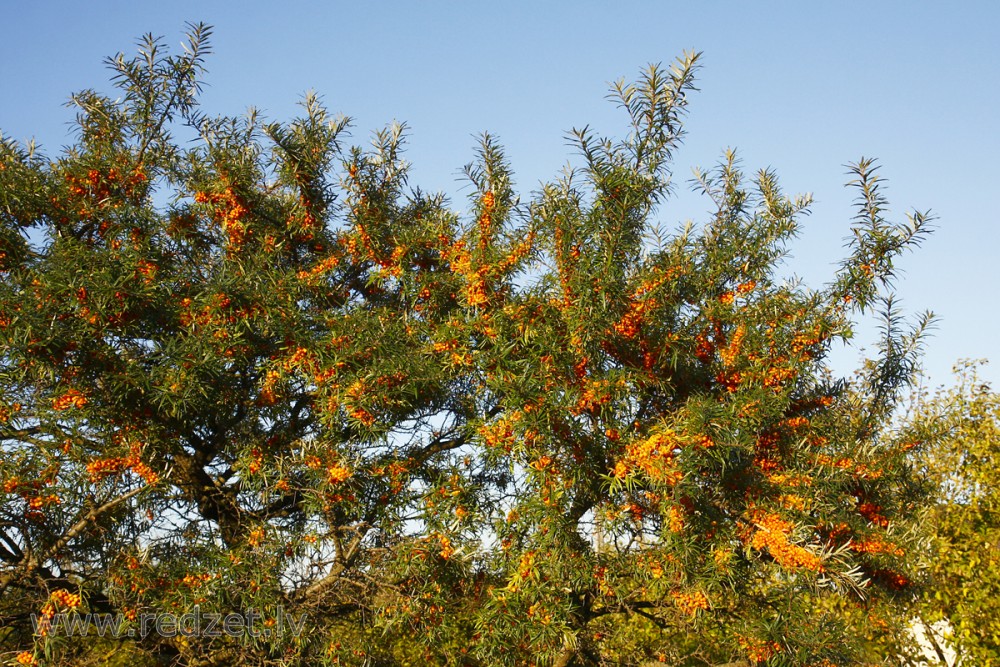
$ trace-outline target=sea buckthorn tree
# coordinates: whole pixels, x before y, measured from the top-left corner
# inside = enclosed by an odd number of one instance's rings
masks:
[[[911,523],[921,492],[890,418],[915,366],[923,322],[906,329],[888,298],[894,260],[926,231],[923,214],[890,224],[873,161],[851,167],[858,203],[847,260],[819,290],[781,279],[781,261],[810,200],[784,195],[770,170],[747,177],[733,154],[695,180],[715,210],[704,224],[667,232],[657,229],[698,61],[694,53],[613,88],[630,126],[621,141],[575,131],[581,164],[521,204],[501,148],[486,135],[467,173],[471,186],[466,213],[408,183],[402,125],[376,132],[369,149],[346,145],[347,119],[331,118],[315,96],[306,96],[302,117],[287,123],[206,115],[196,101],[210,30],[194,25],[184,55],[170,55],[150,36],[136,55],[110,58],[116,93],[78,92],[75,142],[54,158],[5,139],[0,147],[0,480],[4,496],[0,526],[0,639],[23,664],[99,662],[94,642],[60,634],[58,613],[117,613],[127,630],[148,614],[256,612],[269,635],[218,636],[139,632],[112,647],[129,662],[168,664],[604,664],[856,664],[859,644],[844,634],[855,616],[890,631],[892,601],[910,594]],[[850,378],[837,378],[825,360],[832,345],[850,339],[855,316],[882,309],[885,319],[880,353]],[[304,615],[303,633],[280,632],[280,619]],[[845,601],[860,613],[835,613],[828,600]]]

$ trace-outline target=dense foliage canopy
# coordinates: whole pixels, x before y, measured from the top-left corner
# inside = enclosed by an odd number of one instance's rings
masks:
[[[697,67],[696,53],[612,88],[629,128],[623,140],[574,131],[580,164],[521,201],[500,145],[485,135],[468,170],[467,213],[408,183],[402,125],[377,132],[369,149],[346,144],[348,119],[330,117],[315,96],[305,98],[302,117],[289,123],[204,115],[196,104],[209,30],[196,26],[184,55],[169,55],[150,37],[135,58],[113,57],[115,93],[79,92],[75,143],[51,159],[7,139],[0,146],[0,612],[0,640],[26,663],[99,663],[95,650],[133,663],[303,665],[328,664],[724,664],[848,665],[864,658],[860,627],[895,632],[892,604],[909,597],[918,532],[911,531],[923,490],[892,416],[915,368],[924,319],[908,329],[891,303],[893,261],[926,231],[922,214],[891,224],[874,162],[863,159],[850,169],[858,203],[846,257],[827,285],[814,289],[781,277],[781,261],[811,201],[783,194],[772,171],[745,175],[733,153],[695,179],[715,212],[702,224],[669,231],[657,226]],[[227,636],[143,634],[121,641],[69,638],[53,623],[63,611],[119,613],[127,626],[150,612],[181,614],[196,608],[205,613],[257,610],[268,628],[280,615],[305,616],[303,633]],[[837,378],[825,360],[832,346],[850,340],[855,316],[883,314],[880,350],[851,378]]]
[[[987,666],[1000,664],[1000,396],[977,376],[975,363],[960,366],[958,380],[954,387],[940,390],[930,397],[921,396],[907,424],[915,442],[921,443],[915,457],[933,490],[925,524],[929,539],[929,578],[913,617],[932,641],[932,649],[940,662],[951,665],[970,664]]]

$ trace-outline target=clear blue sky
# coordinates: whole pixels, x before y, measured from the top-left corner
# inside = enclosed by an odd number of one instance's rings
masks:
[[[677,156],[676,181],[684,186],[694,165],[711,166],[728,145],[739,149],[747,169],[774,166],[788,192],[813,192],[816,202],[787,269],[816,287],[831,276],[849,227],[851,193],[844,189],[846,163],[868,155],[881,159],[895,218],[916,207],[937,214],[937,231],[920,251],[905,258],[899,292],[908,311],[934,310],[941,319],[924,361],[933,383],[949,382],[950,367],[958,357],[993,358],[985,376],[1000,385],[1000,317],[996,289],[1000,282],[1000,222],[994,200],[1000,181],[1000,137],[996,123],[1000,106],[1000,4],[986,0],[960,3],[902,2],[539,2],[332,1],[328,2],[135,2],[9,2],[0,34],[0,127],[6,137],[37,139],[50,154],[67,141],[68,93],[87,87],[108,89],[102,58],[121,50],[129,52],[138,36],[152,31],[177,50],[186,21],[205,21],[216,28],[202,108],[212,113],[239,114],[252,104],[277,121],[291,118],[304,91],[315,88],[331,110],[355,117],[354,140],[366,143],[369,131],[397,118],[411,125],[408,158],[414,163],[413,184],[450,193],[461,204],[460,168],[471,159],[476,134],[486,130],[501,137],[524,193],[555,175],[572,155],[564,136],[571,127],[588,124],[605,133],[622,132],[624,118],[604,97],[609,80],[635,75],[646,63],[671,60],[685,48],[705,52],[698,93],[693,97],[686,144]],[[703,220],[709,205],[679,188],[680,195],[658,212],[666,225]],[[835,356],[845,370],[857,354]]]

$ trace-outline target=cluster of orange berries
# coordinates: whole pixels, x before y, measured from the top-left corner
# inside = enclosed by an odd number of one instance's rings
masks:
[[[808,418],[801,416],[787,418],[781,423],[790,430],[796,430],[805,428],[810,425],[810,421]]]
[[[791,474],[780,472],[768,475],[768,481],[776,485],[783,485],[789,487],[809,487],[813,485],[814,481],[811,476],[803,474]]]
[[[449,537],[442,534],[438,534],[438,538],[440,546],[439,555],[442,559],[447,560],[455,553],[455,549],[453,546]]]
[[[22,407],[19,403],[15,403],[9,408],[0,404],[0,424],[8,422],[13,413],[21,412]]]
[[[375,422],[375,417],[371,412],[364,408],[360,407],[354,407],[348,410],[348,415],[353,419],[368,427],[372,426]]]
[[[28,501],[29,509],[36,511],[42,509],[50,505],[61,503],[61,499],[55,494],[49,494],[47,495],[42,495],[31,497]]]
[[[715,351],[715,345],[713,341],[709,339],[708,335],[703,333],[696,336],[696,342],[695,357],[703,363],[708,363],[712,361]]]
[[[544,609],[540,602],[536,602],[529,607],[526,614],[529,618],[537,618],[538,621],[544,625],[550,624],[553,618],[551,613]]]
[[[480,426],[478,432],[484,443],[488,447],[503,447],[509,449],[514,439],[514,428],[513,423],[519,415],[516,412],[514,417],[506,417],[498,419],[491,423]]]
[[[723,293],[718,297],[718,301],[724,305],[732,305],[737,297],[744,297],[755,289],[756,285],[755,281],[751,280],[740,284],[735,290],[730,290]]]
[[[87,399],[82,393],[75,389],[70,389],[64,394],[53,401],[53,410],[62,411],[71,408],[83,408],[87,403]]]
[[[775,430],[766,430],[758,435],[755,448],[756,452],[755,463],[763,472],[768,473],[778,470],[781,466],[778,445],[781,439],[780,433]]]
[[[674,533],[679,533],[684,530],[685,522],[684,513],[679,507],[671,506],[667,511],[668,526],[670,531]]]
[[[743,381],[743,374],[737,371],[723,372],[720,371],[715,378],[716,382],[728,392],[732,393],[736,392]]]
[[[407,246],[399,245],[394,248],[391,254],[387,256],[384,254],[372,256],[372,258],[380,267],[379,276],[389,278],[399,278],[403,270],[403,259],[409,249]]]
[[[725,548],[717,548],[713,553],[712,557],[716,567],[722,570],[726,570],[733,557],[733,551]]]
[[[193,313],[190,308],[194,302],[187,296],[180,301],[181,311],[179,317],[180,325],[187,326],[193,324],[204,325],[213,324],[234,324],[240,320],[252,317],[260,310],[260,306],[256,305],[241,307],[229,308],[232,302],[229,296],[223,293],[219,293],[213,296],[212,302],[204,306],[200,312]],[[228,309],[228,313],[216,317],[213,311],[217,310],[221,311]]]
[[[575,405],[571,409],[571,413],[578,415],[585,412],[592,414],[599,411],[600,407],[605,405],[610,402],[611,398],[610,392],[612,388],[611,382],[604,380],[595,380],[586,383],[580,397]]]
[[[894,572],[890,570],[877,570],[872,573],[873,578],[883,581],[892,588],[899,589],[907,588],[911,582],[907,577],[899,573]]]
[[[779,506],[789,509],[800,511],[805,511],[809,504],[808,500],[802,496],[797,494],[782,494],[778,500]]]
[[[202,573],[200,574],[186,574],[180,581],[180,583],[190,588],[198,588],[213,577],[208,573]]]
[[[298,224],[302,231],[298,238],[301,240],[307,241],[313,238],[313,232],[319,229],[320,225],[320,221],[314,213],[316,209],[316,204],[302,194],[298,200],[299,205],[304,211],[301,222]],[[291,217],[287,222],[290,228],[297,222]]]
[[[654,299],[645,299],[647,300],[633,301],[631,302],[628,309],[619,322],[614,325],[614,329],[616,333],[629,340],[633,339],[638,335],[646,313],[656,307],[657,303]]]
[[[82,599],[79,594],[71,593],[63,588],[52,592],[49,599],[51,604],[69,609],[75,609],[80,606]]]
[[[364,380],[360,379],[352,383],[345,392],[350,405],[348,409],[348,415],[353,419],[368,427],[372,426],[375,422],[375,416],[364,407],[357,404],[361,399],[370,393],[370,388]]]
[[[43,486],[43,480],[37,480],[30,482],[26,482],[15,476],[4,481],[2,487],[3,493],[13,493],[17,492],[28,505],[29,511],[25,514],[26,518],[39,519],[43,516],[38,512],[51,505],[60,504],[61,500],[57,494],[43,494],[39,492]]]
[[[858,506],[858,512],[869,521],[874,524],[883,528],[889,527],[889,520],[881,514],[882,507],[872,502],[861,502]]]
[[[555,470],[553,459],[549,455],[544,455],[534,461],[530,464],[530,467],[540,472],[551,470]]]
[[[518,566],[518,576],[522,579],[526,579],[532,577],[535,573],[535,561],[536,551],[530,550],[524,553],[521,557]]]
[[[472,254],[466,248],[464,241],[459,240],[442,250],[442,256],[449,264],[452,273],[465,278],[462,294],[468,306],[478,306],[487,304],[496,292],[491,286],[496,277],[503,275],[524,258],[534,245],[535,233],[531,231],[525,239],[512,248],[509,254],[503,259],[474,268]]]
[[[105,175],[96,169],[90,169],[85,178],[82,179],[68,173],[65,178],[69,186],[70,193],[77,196],[91,195],[93,199],[100,202],[109,199],[111,193],[110,186],[122,179],[117,168],[111,167]],[[130,196],[136,186],[146,181],[147,177],[141,165],[134,169],[128,179],[122,181],[126,188],[126,194]]]
[[[350,236],[343,242],[345,249],[352,259],[360,262],[367,259],[385,267],[386,263],[385,259],[376,248],[374,241],[360,218],[355,218],[354,222],[355,234]],[[356,216],[366,213],[369,207],[366,201],[362,199],[358,206],[352,209],[352,213]]]
[[[419,292],[417,296],[418,301],[421,302],[418,306],[419,307],[422,303],[427,301],[431,297],[432,293],[430,287],[424,286]]]
[[[266,373],[262,387],[259,396],[258,402],[262,405],[266,406],[275,404],[278,400],[278,395],[276,390],[276,386],[281,376],[280,371],[273,369],[269,369]]]
[[[819,335],[812,335],[801,333],[797,333],[793,338],[791,347],[794,353],[799,353],[817,344],[825,338]],[[806,358],[807,358],[811,355],[805,354]]]
[[[704,610],[708,608],[708,600],[704,593],[697,591],[689,593],[674,591],[671,594],[678,608],[684,613],[692,616],[696,614],[698,610]]]
[[[821,454],[816,457],[817,463],[824,466],[836,468],[844,470],[851,470],[854,466],[854,460],[848,457],[834,458],[828,455]]]
[[[316,385],[322,385],[327,383],[330,379],[334,377],[342,370],[347,367],[348,363],[341,361],[330,367],[325,368],[321,370],[316,370],[313,378]],[[336,388],[337,386],[334,382],[331,387]]]
[[[488,191],[481,197],[481,202],[482,210],[477,222],[480,232],[480,247],[483,248],[488,244],[492,228],[493,211],[495,206],[495,197],[492,191]]]
[[[720,358],[725,366],[729,367],[734,364],[739,353],[746,333],[744,325],[740,324],[734,332],[728,344],[720,353]]]
[[[39,664],[32,652],[27,651],[23,651],[18,654],[15,659],[16,664],[20,665],[29,666],[33,666]]]
[[[473,363],[473,358],[471,354],[467,353],[452,352],[449,357],[450,364],[454,366],[471,366]]]
[[[420,538],[416,542],[411,549],[410,556],[410,560],[416,560],[423,561],[432,555],[432,551],[434,551],[445,560],[449,559],[455,552],[450,540],[447,536],[436,532]],[[429,596],[429,593],[425,593],[424,596]]]
[[[345,481],[350,478],[353,474],[351,470],[338,464],[334,464],[327,469],[327,475],[328,481],[332,484],[338,484]]]
[[[743,648],[751,662],[755,664],[759,664],[765,662],[781,651],[781,646],[777,642],[764,640],[753,637],[740,636],[738,640],[739,645]]]
[[[372,470],[372,474],[380,476],[388,475],[390,479],[390,487],[394,493],[398,493],[402,488],[408,468],[405,464],[399,461],[394,461],[385,466],[375,466]]]
[[[258,547],[264,540],[265,536],[265,532],[263,528],[257,527],[250,532],[247,537],[247,543],[252,547]]]
[[[251,474],[256,474],[262,469],[263,461],[263,455],[260,449],[255,446],[251,451],[250,461],[247,465],[247,471]]]
[[[532,229],[522,241],[512,248],[508,255],[493,265],[493,272],[499,275],[507,272],[519,262],[524,259],[535,245],[536,232]]]
[[[624,457],[617,462],[612,474],[619,479],[623,479],[633,470],[638,469],[644,472],[651,480],[673,485],[679,482],[683,477],[683,473],[674,466],[675,451],[680,447],[681,443],[677,435],[671,431],[654,433],[646,439],[631,443],[627,447]]]
[[[106,477],[120,472],[127,467],[124,462],[124,458],[118,457],[93,461],[87,464],[87,469],[92,481],[97,481]]]
[[[818,572],[823,571],[824,567],[820,558],[811,551],[803,547],[788,542],[788,535],[791,531],[791,524],[774,514],[755,513],[752,520],[758,529],[751,536],[749,543],[752,548],[759,550],[767,550],[777,563],[785,567],[792,568],[802,568]]]
[[[621,511],[628,513],[632,522],[636,524],[641,524],[648,512],[648,508],[636,502],[628,502],[621,505]],[[610,508],[606,512],[606,517],[608,521],[613,521],[620,513]]]
[[[129,456],[125,457],[115,457],[95,460],[87,464],[86,468],[92,482],[98,482],[107,477],[121,473],[126,470],[130,470],[141,478],[149,485],[155,484],[158,480],[158,474],[141,460],[140,445],[134,445]]]
[[[142,259],[138,261],[136,272],[137,276],[142,276],[142,281],[147,285],[152,284],[159,267],[155,263],[145,259]]]
[[[677,272],[677,268],[670,268],[662,272],[655,270],[652,276],[643,280],[633,293],[633,299],[638,299],[647,294],[653,291],[659,287],[674,276]],[[577,250],[577,255],[579,255],[578,246],[574,246]]]
[[[433,343],[433,351],[436,353],[448,352],[457,349],[459,344],[457,340],[453,338],[446,341],[441,341]]]
[[[877,554],[882,553],[899,557],[904,555],[903,549],[893,543],[885,541],[876,537],[871,537],[852,541],[852,549],[859,553]]]
[[[467,274],[467,283],[464,290],[464,294],[466,301],[469,306],[478,306],[488,303],[490,296],[486,280],[486,277],[490,270],[490,266],[482,266],[477,270]]]
[[[775,365],[769,369],[764,379],[763,384],[767,387],[774,389],[776,391],[780,391],[785,383],[793,379],[797,376],[798,372],[795,368],[785,366]],[[777,359],[774,361],[782,361]]]
[[[285,359],[281,361],[281,366],[285,373],[289,373],[301,368],[305,368],[311,370],[315,370],[315,360],[311,352],[306,348],[297,346],[293,353]]]
[[[4,493],[12,493],[18,490],[23,486],[29,486],[24,484],[20,478],[15,476],[4,481],[2,488]]]
[[[301,280],[310,284],[314,284],[321,277],[339,265],[341,259],[336,255],[332,255],[315,264],[312,268],[298,272],[297,277]]]
[[[49,599],[40,609],[41,618],[37,628],[37,634],[42,637],[47,636],[51,627],[51,621],[55,616],[58,608],[62,608],[70,610],[78,609],[82,601],[80,594],[72,594],[62,588],[52,592]]]
[[[230,185],[220,194],[210,194],[205,192],[197,191],[194,198],[197,203],[210,203],[218,207],[214,213],[214,217],[221,225],[228,238],[230,249],[237,250],[241,248],[250,232],[246,226],[244,220],[248,212],[245,202]]]

